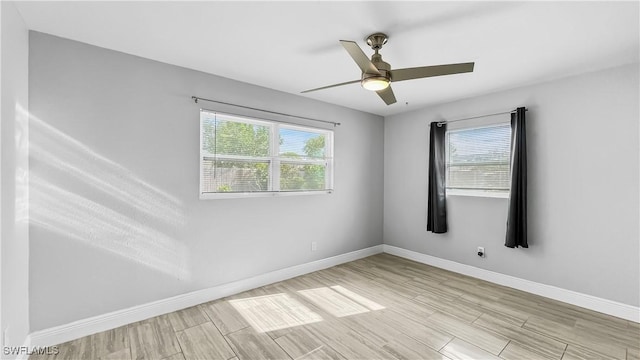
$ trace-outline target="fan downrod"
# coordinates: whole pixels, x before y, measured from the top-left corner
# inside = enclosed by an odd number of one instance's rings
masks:
[[[381,49],[383,45],[387,43],[388,37],[386,34],[382,33],[375,33],[371,35],[370,35],[366,38],[366,42],[372,49],[376,51]]]

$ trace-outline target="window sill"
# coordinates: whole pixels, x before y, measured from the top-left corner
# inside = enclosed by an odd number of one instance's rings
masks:
[[[228,199],[247,198],[273,197],[288,196],[299,196],[314,195],[331,194],[334,190],[320,190],[316,191],[284,191],[262,192],[235,192],[215,193],[200,193],[200,200]]]
[[[486,191],[474,190],[447,189],[446,193],[447,197],[452,196],[471,197],[494,198],[500,198],[509,199],[509,192],[490,192]]]

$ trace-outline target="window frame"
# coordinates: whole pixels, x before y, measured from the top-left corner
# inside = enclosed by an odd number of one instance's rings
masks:
[[[497,127],[510,127],[510,122],[501,122],[499,123],[495,123],[466,127],[462,127],[451,129],[447,129],[445,137],[445,181],[446,195],[457,196],[479,197],[496,198],[508,198],[510,194],[510,189],[508,188],[501,189],[477,188],[469,188],[451,187],[449,186],[450,160],[450,135],[454,133],[482,129]],[[511,169],[511,151],[509,151],[509,157],[507,161],[509,167],[508,174],[510,183]],[[476,164],[482,165],[501,164],[500,162],[480,162]],[[509,142],[511,137],[510,132],[509,133]]]
[[[333,157],[334,145],[334,130],[310,126],[229,113],[205,109],[200,109],[199,130],[199,196],[200,200],[215,199],[265,197],[303,195],[331,194],[333,190],[334,161]],[[269,130],[269,154],[265,156],[223,155],[210,153],[203,148],[204,132],[204,120],[207,115],[221,115],[231,119],[231,121],[253,125],[266,126]],[[203,163],[206,157],[216,161],[223,160],[257,162],[267,162],[269,171],[268,190],[264,191],[230,192],[203,192],[204,178]],[[288,159],[280,155],[280,132],[282,128],[320,134],[325,135],[325,154],[323,159]],[[282,163],[306,165],[325,165],[325,189],[317,190],[275,190],[280,188],[280,167]]]

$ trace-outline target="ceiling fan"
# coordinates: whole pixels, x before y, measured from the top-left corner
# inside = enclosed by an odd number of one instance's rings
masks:
[[[362,71],[361,79],[341,83],[303,91],[301,93],[306,93],[354,83],[360,82],[363,88],[376,92],[388,106],[396,102],[395,96],[390,86],[390,82],[395,82],[414,79],[446,75],[469,72],[473,72],[474,62],[419,67],[399,69],[392,70],[390,64],[382,60],[382,56],[378,52],[387,42],[388,38],[386,34],[382,33],[375,33],[366,38],[367,44],[375,51],[370,60],[355,41],[340,40],[340,42]]]

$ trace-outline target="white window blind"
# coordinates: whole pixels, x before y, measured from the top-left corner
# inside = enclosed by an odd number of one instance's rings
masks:
[[[510,140],[511,130],[509,124],[477,128],[447,131],[446,141],[446,189],[465,191],[486,192],[509,192],[510,166]]]
[[[325,192],[332,190],[333,150],[333,131],[255,119],[201,110],[201,197],[226,197],[221,195],[273,194],[282,193]]]

